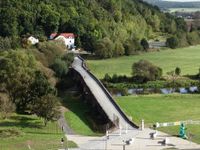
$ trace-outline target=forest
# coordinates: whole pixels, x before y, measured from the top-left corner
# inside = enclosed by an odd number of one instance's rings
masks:
[[[187,29],[186,24],[183,19],[173,17],[171,15],[162,13],[157,6],[151,6],[151,5],[139,0],[19,0],[1,0],[0,5],[0,36],[7,39],[0,39],[1,44],[10,39],[10,46],[7,48],[15,48],[20,46],[21,37],[28,35],[33,35],[37,37],[42,41],[46,40],[52,32],[72,32],[76,34],[76,46],[82,48],[87,51],[94,52],[95,50],[104,49],[107,51],[107,43],[110,53],[104,57],[111,57],[126,54],[132,54],[138,51],[143,50],[140,44],[141,39],[155,39],[159,36],[169,37],[174,36],[179,39],[180,43],[179,46],[184,46],[191,44],[187,39]],[[100,54],[104,52],[100,52]]]

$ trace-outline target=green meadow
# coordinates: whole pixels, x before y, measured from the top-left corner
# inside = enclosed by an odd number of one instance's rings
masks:
[[[151,127],[154,123],[159,122],[171,122],[189,120],[200,120],[200,95],[192,95],[188,94],[188,95],[173,94],[171,95],[151,95],[133,96],[117,97],[117,102],[122,109],[127,115],[132,117],[133,121],[139,125],[140,124],[142,119],[144,119],[146,126]],[[200,125],[188,125],[187,128],[187,132],[191,134],[195,135],[192,140],[195,142],[200,143]],[[178,131],[179,126],[176,126],[172,127],[167,127],[159,128],[159,130],[163,131],[172,135],[178,135],[179,129]]]
[[[43,121],[43,120],[35,116],[29,115],[19,115],[13,114],[9,119],[3,120],[0,119],[0,149],[3,150],[26,150],[30,149],[39,150],[53,150],[57,149],[62,148],[70,147],[77,147],[75,143],[71,141],[66,142],[64,135],[58,125],[57,122],[49,122],[45,128]],[[65,140],[63,147],[61,144],[61,140],[62,136]]]
[[[168,72],[173,70],[177,67],[181,67],[181,74],[184,75],[190,74],[189,75],[197,74],[199,70],[200,66],[200,45],[197,46],[194,46],[172,50],[172,49],[161,50],[158,52],[154,52],[144,53],[140,55],[126,56],[115,58],[100,60],[89,60],[88,59],[87,64],[90,70],[99,78],[103,78],[106,73],[110,75],[116,74],[121,75],[126,75],[131,76],[131,68],[133,63],[138,61],[141,59],[149,60],[150,61],[154,64],[162,68],[165,75],[167,71]]]
[[[65,113],[65,118],[68,124],[73,131],[77,134],[89,136],[100,136],[104,134],[92,130],[92,124],[90,121],[90,109],[88,106],[81,97],[81,95],[80,93],[76,93],[64,92],[61,94],[60,95],[63,101],[63,105],[67,108],[67,111]]]

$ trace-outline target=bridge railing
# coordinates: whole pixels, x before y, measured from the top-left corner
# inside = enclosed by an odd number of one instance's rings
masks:
[[[85,60],[80,56],[78,56],[79,60],[80,58],[82,62],[82,66],[86,72],[90,75],[90,77],[94,79],[95,81],[104,92],[110,101],[113,105],[118,111],[120,114],[128,124],[135,128],[139,128],[138,126],[128,119],[128,118],[118,105],[116,103],[109,92],[101,82],[101,81],[94,76],[88,69],[85,64]]]

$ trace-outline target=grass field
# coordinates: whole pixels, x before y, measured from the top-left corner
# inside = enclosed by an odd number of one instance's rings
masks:
[[[29,149],[29,144],[31,149],[38,150],[54,150],[60,148],[62,148],[60,140],[64,136],[57,124],[56,122],[49,122],[47,126],[45,128],[42,120],[35,116],[21,115],[12,115],[10,119],[2,120],[0,120],[0,149],[3,150],[25,150]],[[68,143],[69,148],[70,147],[76,147],[76,144],[70,141]],[[66,141],[64,144],[65,148],[66,146]]]
[[[169,122],[185,120],[200,120],[200,95],[181,95],[175,94],[171,95],[157,95],[137,96],[118,97],[117,102],[121,107],[125,113],[132,117],[134,122],[135,122],[140,125],[141,120],[144,119],[146,124],[150,126],[155,123],[158,122]],[[200,125],[190,125],[186,127],[188,128],[187,132],[189,132],[195,135],[196,136],[192,140],[200,144]],[[160,130],[171,134],[172,135],[178,135],[178,126],[174,127],[170,127],[160,128]]]
[[[90,123],[88,118],[89,114],[88,115],[89,110],[88,106],[84,103],[80,96],[82,95],[78,94],[72,94],[65,92],[67,93],[63,93],[61,97],[62,97],[64,104],[68,110],[68,111],[65,112],[65,118],[70,127],[71,128],[72,128],[74,132],[81,135],[92,136],[98,136],[103,134],[96,132],[91,129],[91,123]]]
[[[132,56],[125,56],[117,58],[108,59],[102,60],[88,60],[87,63],[91,71],[99,78],[103,78],[106,73],[110,74],[111,75],[115,74],[115,73],[119,75],[131,75],[131,67],[133,63],[138,61],[142,59],[148,60],[162,68],[164,74],[167,72],[174,70],[177,66],[181,68],[182,75],[184,75],[191,74],[189,75],[197,74],[200,66],[200,46],[198,45],[199,46],[195,46],[173,50],[162,50],[159,52],[144,53],[144,54]]]

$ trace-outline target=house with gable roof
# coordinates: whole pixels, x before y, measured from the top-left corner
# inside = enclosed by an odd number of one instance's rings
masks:
[[[50,40],[59,40],[63,41],[66,47],[71,50],[75,48],[75,37],[74,33],[52,33],[50,36]]]

